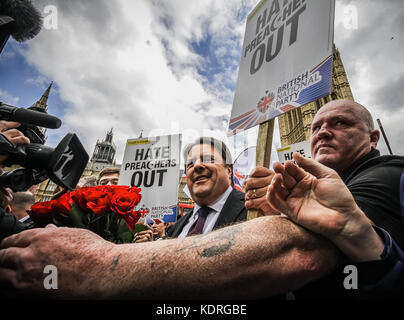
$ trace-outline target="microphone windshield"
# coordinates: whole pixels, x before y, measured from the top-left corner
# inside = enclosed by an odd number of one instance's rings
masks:
[[[48,128],[52,129],[56,129],[60,127],[62,122],[59,118],[50,115],[42,112],[35,111],[29,110],[22,108],[17,108],[14,113],[14,121],[24,123],[28,123],[34,125]]]
[[[32,4],[29,0],[0,0],[0,15],[4,15],[9,16],[14,19],[15,23],[11,32],[11,36],[17,41],[21,42],[32,38],[37,35],[40,31],[43,23],[41,14]]]

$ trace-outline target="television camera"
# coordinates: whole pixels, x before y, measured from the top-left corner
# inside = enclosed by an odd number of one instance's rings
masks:
[[[21,122],[21,126],[17,128],[21,132],[30,139],[31,143],[15,148],[0,132],[0,154],[8,156],[2,165],[9,166],[16,164],[24,167],[10,172],[6,172],[0,175],[0,186],[11,188],[15,192],[24,191],[33,185],[40,183],[48,178],[60,186],[70,190],[74,189],[80,178],[89,159],[88,155],[76,134],[68,133],[59,143],[55,149],[44,145],[45,139],[44,135],[37,126],[56,129],[60,127],[61,120],[44,112],[37,111],[11,106],[0,102],[0,120]]]

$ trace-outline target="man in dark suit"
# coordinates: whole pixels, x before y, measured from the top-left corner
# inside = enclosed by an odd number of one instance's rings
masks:
[[[172,228],[168,232],[168,237],[177,237],[182,238],[191,235],[206,233],[221,227],[240,221],[246,220],[247,216],[247,211],[244,205],[244,193],[234,189],[232,176],[233,170],[232,157],[227,147],[222,141],[209,137],[200,137],[194,143],[187,145],[184,149],[183,153],[185,161],[185,169],[187,177],[187,186],[195,205],[193,211],[180,218]]]

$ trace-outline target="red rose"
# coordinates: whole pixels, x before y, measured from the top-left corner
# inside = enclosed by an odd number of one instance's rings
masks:
[[[130,187],[129,190],[129,192],[136,194],[138,198],[137,202],[138,200],[138,204],[139,203],[141,199],[141,193],[140,195],[141,190],[140,188],[134,187]]]
[[[111,205],[111,201],[109,196],[108,194],[104,194],[104,196],[96,198],[91,201],[87,202],[87,203],[86,207],[91,210],[91,211],[97,215],[103,215],[108,213]]]
[[[133,210],[140,200],[140,195],[136,192],[126,191],[122,190],[120,191],[115,193],[112,198],[111,201],[111,210],[121,215],[124,215],[131,212]]]
[[[109,188],[108,191],[109,192],[113,193],[111,194],[116,194],[124,192],[128,192],[133,193],[137,195],[139,199],[138,201],[140,201],[141,197],[140,193],[141,189],[136,187],[122,186],[111,185],[107,186],[104,186]]]
[[[83,187],[81,188],[76,190],[72,192],[71,193],[71,197],[76,204],[81,208],[85,209],[87,201],[86,200],[86,193],[92,188],[88,187]]]
[[[80,208],[90,210],[96,214],[100,215],[108,213],[111,203],[110,201],[111,195],[103,185],[99,187],[84,187],[73,192],[72,197],[73,201],[78,204]]]
[[[115,193],[124,191],[128,191],[130,188],[129,186],[125,186],[121,185],[120,186],[114,185],[110,185],[106,187],[109,187],[109,191]]]
[[[142,190],[135,187],[124,186],[106,185],[108,186],[84,187],[71,192],[71,199],[82,209],[89,210],[98,215],[108,214],[111,210],[119,215],[125,215],[133,210],[140,200],[142,196],[138,193]]]
[[[132,232],[135,227],[136,223],[140,218],[141,215],[139,211],[132,211],[124,216],[125,221],[130,231]]]
[[[60,197],[54,200],[50,201],[50,207],[55,213],[59,213],[64,215],[68,214],[73,204],[73,201],[71,197],[70,193],[65,193]]]
[[[28,212],[29,215],[34,222],[41,223],[46,223],[50,221],[51,221],[53,212],[50,206],[50,201],[46,201],[44,202],[38,202],[33,204]]]

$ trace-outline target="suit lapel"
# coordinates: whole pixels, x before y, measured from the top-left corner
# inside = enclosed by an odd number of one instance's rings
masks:
[[[238,191],[233,189],[225,203],[213,229],[220,227],[228,225],[236,221],[237,217],[244,208],[244,193]]]
[[[193,213],[193,209],[192,211],[188,213],[184,216],[179,219],[176,223],[174,228],[175,228],[172,233],[171,237],[178,237],[178,235],[182,232],[183,228],[190,218]]]

